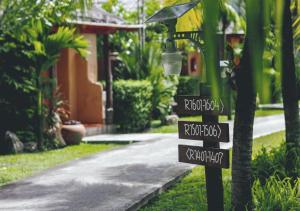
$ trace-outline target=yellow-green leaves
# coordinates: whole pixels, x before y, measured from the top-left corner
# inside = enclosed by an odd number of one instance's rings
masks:
[[[214,97],[218,97],[220,93],[220,74],[218,70],[218,62],[217,30],[217,26],[219,18],[220,12],[220,7],[219,0],[204,0],[203,2],[204,18],[205,22],[204,23],[204,32],[205,50],[204,55],[206,70],[207,82],[211,85],[212,89],[212,94]]]
[[[33,41],[34,48],[36,53],[39,54],[45,54],[45,51],[43,43],[42,43],[39,41]]]
[[[178,19],[177,22],[176,30],[179,31],[191,31],[196,30],[200,28],[203,22],[202,11],[201,6],[202,8],[201,4],[198,4],[195,8],[189,11],[183,16]],[[164,0],[163,6],[169,6],[177,4],[186,3],[191,2],[188,0]]]
[[[61,49],[66,48],[72,48],[77,51],[80,55],[84,57],[88,55],[87,46],[88,48],[88,43],[84,38],[84,37],[75,33],[75,28],[63,27],[59,27],[56,33],[53,34],[48,37],[45,44],[46,46],[46,50],[54,53],[53,50],[58,51],[58,53]]]
[[[203,23],[203,11],[202,7],[204,7],[200,4],[198,4],[195,8],[189,11],[177,20],[176,30],[177,32],[186,31],[192,31],[199,30],[201,27]],[[164,0],[163,2],[163,6],[169,6],[177,4],[187,3],[191,1],[187,0]],[[186,45],[187,41],[185,40],[179,40],[178,42],[177,40],[177,45],[180,47]]]
[[[238,14],[238,12],[229,4],[225,2],[222,4],[221,5],[221,11],[222,15],[226,16],[226,19],[229,21],[234,23],[234,27],[233,28],[234,32],[239,32],[241,30],[245,31],[246,27],[246,24],[244,18]]]
[[[294,32],[294,37],[295,39],[299,39],[300,37],[300,17],[297,17],[293,24]],[[300,45],[296,46],[297,50],[299,51],[300,49]]]
[[[284,4],[285,0],[276,0],[275,9],[275,33],[277,46],[276,44],[275,66],[277,71],[280,72],[282,71],[282,37],[283,19],[283,12]]]
[[[248,43],[249,43],[248,47],[249,47],[251,69],[255,77],[253,81],[254,85],[258,92],[263,92],[263,62],[264,40],[264,2],[260,0],[246,0],[247,35]]]

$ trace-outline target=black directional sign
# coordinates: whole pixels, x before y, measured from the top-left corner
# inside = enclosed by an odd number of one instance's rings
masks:
[[[179,134],[179,138],[181,139],[198,140],[214,142],[229,142],[229,124],[225,123],[207,123],[197,122],[179,121],[178,124]]]
[[[178,146],[179,162],[180,162],[192,164],[202,165],[214,167],[219,168],[229,168],[229,150],[217,149],[199,147],[197,146],[180,145]]]
[[[192,96],[179,96],[175,99],[178,104],[176,108],[176,112],[179,114],[184,115],[194,115],[211,114],[226,115],[227,111],[221,98],[217,99],[209,98],[210,97]]]

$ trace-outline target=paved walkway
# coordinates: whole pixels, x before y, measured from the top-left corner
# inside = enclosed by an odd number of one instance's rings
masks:
[[[73,161],[69,163],[46,171],[40,174],[4,187],[0,189],[0,210],[10,211],[29,210],[44,211],[53,210],[57,211],[62,210],[93,210],[97,211],[124,210],[135,210],[173,182],[175,178],[178,178],[187,173],[193,166],[186,164],[177,163],[177,145],[180,143],[199,145],[199,142],[177,139],[174,134],[168,134],[153,140],[145,140],[140,142],[85,158]],[[254,132],[256,137],[284,129],[283,118],[282,114],[275,116],[256,119]],[[134,139],[129,135],[117,135],[125,138]]]
[[[284,108],[283,104],[262,104],[258,105],[259,110],[260,109],[262,109],[273,110],[271,109],[276,110],[283,110]],[[300,109],[300,106],[299,107]]]

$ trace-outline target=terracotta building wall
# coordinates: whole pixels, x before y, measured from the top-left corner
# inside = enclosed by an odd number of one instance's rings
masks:
[[[197,76],[201,75],[202,72],[201,55],[199,52],[190,52],[188,55],[188,75],[193,76]]]
[[[69,104],[71,116],[69,117],[72,119],[78,120],[85,124],[103,124],[102,88],[101,84],[97,83],[98,74],[97,59],[96,34],[84,34],[85,38],[90,42],[89,49],[90,53],[88,57],[84,59],[79,56],[74,50],[70,49],[66,49],[62,51],[61,57],[58,63],[57,68],[57,74],[58,84],[61,88],[62,93]]]

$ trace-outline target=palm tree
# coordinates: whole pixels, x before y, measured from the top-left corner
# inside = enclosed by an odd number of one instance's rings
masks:
[[[75,34],[75,30],[67,27],[60,27],[55,34],[50,34],[44,33],[38,34],[39,36],[35,38],[35,42],[39,42],[41,46],[42,51],[36,50],[35,64],[36,68],[37,76],[36,80],[37,90],[37,109],[36,113],[38,120],[36,129],[37,127],[38,146],[41,151],[43,144],[44,116],[43,109],[44,111],[43,98],[44,100],[43,79],[41,73],[50,69],[57,63],[60,55],[61,50],[65,48],[71,48],[76,50],[83,57],[87,55],[87,50],[88,44],[86,40],[81,36]]]
[[[260,83],[256,83],[256,74],[258,75],[262,74],[263,47],[264,46],[263,39],[264,35],[263,28],[263,14],[262,3],[258,0],[246,0],[247,10],[247,32],[240,69],[237,72],[237,96],[234,129],[232,172],[232,207],[236,210],[251,210],[252,206],[252,199],[251,166],[252,154],[253,132],[253,127],[256,104],[256,86]],[[210,55],[205,54],[211,61],[209,70],[213,72],[214,60],[212,57],[214,49],[212,50]],[[217,85],[216,81],[217,76],[210,73],[210,83],[211,81],[214,89]],[[217,47],[213,43],[209,42],[210,38],[208,38],[205,46],[212,49]],[[224,2],[220,1],[220,9],[224,8]],[[228,8],[222,11],[230,14],[231,10]],[[218,13],[218,11],[204,11],[207,13]],[[208,21],[211,21],[213,14],[210,14]],[[208,33],[207,37],[213,36],[213,33]],[[206,20],[204,15],[204,17],[204,23]],[[239,17],[234,15],[233,17]]]
[[[281,61],[282,88],[282,92],[284,108],[284,112],[286,129],[286,169],[287,173],[290,177],[297,178],[297,160],[299,155],[300,139],[300,128],[298,100],[298,94],[296,74],[295,64],[294,57],[294,50],[293,29],[292,16],[290,8],[291,4],[291,0],[284,1],[282,18],[283,18],[281,34],[281,53],[282,57]],[[299,26],[296,30],[296,35],[299,30]]]
[[[259,83],[256,76],[262,74],[263,66],[264,32],[264,7],[270,2],[266,1],[262,2],[259,0],[246,0],[246,14],[247,30],[240,68],[237,72],[237,76],[236,80],[237,84],[237,94],[236,109],[234,125],[233,150],[232,155],[232,208],[235,210],[252,210],[252,199],[251,166],[252,154],[253,132],[253,127],[256,104],[256,90],[259,90]]]
[[[237,76],[236,80],[237,86],[237,95],[234,125],[233,147],[232,156],[232,207],[236,210],[244,210],[246,205],[249,210],[251,210],[252,193],[251,192],[251,165],[252,153],[253,131],[253,127],[255,111],[256,95],[253,84],[254,79],[253,72],[253,66],[250,59],[251,55],[249,47],[250,43],[249,38],[246,36],[245,45],[243,51],[243,55],[240,68],[237,72]]]

